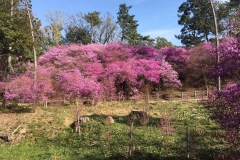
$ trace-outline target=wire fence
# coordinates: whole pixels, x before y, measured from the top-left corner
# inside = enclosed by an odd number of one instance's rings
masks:
[[[168,101],[173,101],[171,102],[178,101],[176,102],[182,101],[186,101],[195,102],[200,101],[207,100],[209,96],[209,91],[207,90],[191,90],[187,91],[169,91],[157,93],[153,93],[152,96],[153,100],[157,101],[160,100],[163,102]]]

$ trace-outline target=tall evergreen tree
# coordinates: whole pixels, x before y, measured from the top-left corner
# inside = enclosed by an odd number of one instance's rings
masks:
[[[88,31],[91,38],[91,43],[94,42],[96,42],[95,38],[96,36],[97,28],[99,28],[99,26],[100,26],[102,22],[100,18],[100,12],[94,11],[95,12],[90,12],[87,14],[85,14],[83,18],[85,19],[88,24]]]
[[[230,0],[230,5],[233,7],[240,7],[240,1],[238,0]]]
[[[236,37],[240,39],[240,1],[238,0],[230,0],[230,2],[227,2],[226,5],[228,5],[229,9],[229,15],[226,20],[226,25],[228,30],[227,33],[230,37]]]
[[[127,41],[134,37],[134,36],[139,36],[135,34],[138,32],[137,31],[138,24],[136,23],[139,21],[135,20],[134,19],[135,15],[129,15],[129,10],[133,7],[131,6],[127,6],[125,2],[124,4],[120,4],[119,8],[118,17],[117,16],[118,21],[117,22],[120,26],[122,34],[121,35],[121,41],[127,40]]]
[[[179,14],[178,15],[179,19],[178,24],[184,26],[181,30],[181,34],[179,35],[174,35],[177,39],[181,40],[181,43],[187,46],[197,45],[202,42],[205,41],[209,41],[210,37],[214,32],[213,14],[210,6],[210,1],[208,0],[186,0],[188,1],[182,3],[178,10]],[[214,4],[219,6],[217,12],[216,10],[218,17],[218,24],[223,18],[227,16],[226,15],[224,11],[225,9],[222,4]]]
[[[127,6],[125,2],[124,4],[120,4],[119,9],[118,15],[117,19],[118,19],[117,23],[120,25],[121,31],[121,41],[126,41],[130,44],[132,45],[141,44],[148,44],[145,42],[152,42],[153,40],[148,37],[150,36],[143,36],[138,33],[137,32],[137,28],[139,24],[137,22],[139,21],[135,20],[134,19],[135,15],[131,15],[130,16],[129,11],[132,7],[133,6]]]
[[[85,45],[91,43],[91,35],[90,37],[89,32],[85,29],[81,28],[77,26],[69,26],[64,30],[66,31],[66,35],[64,41],[65,44],[76,43],[84,44]]]
[[[0,3],[0,55],[4,60],[4,64],[8,73],[14,71],[12,64],[12,60],[15,60],[17,56],[21,56],[23,61],[24,60],[33,60],[33,46],[38,46],[38,42],[33,42],[31,32],[31,28],[29,22],[29,17],[27,8],[24,0],[1,0]],[[31,16],[30,16],[33,23],[33,30],[39,30],[40,25],[40,21],[32,16],[31,10],[31,1],[29,0],[27,2],[29,5],[30,12]],[[37,47],[38,52],[39,51],[39,47]]]

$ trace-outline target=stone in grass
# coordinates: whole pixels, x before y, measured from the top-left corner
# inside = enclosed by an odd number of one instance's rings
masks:
[[[80,125],[89,121],[90,121],[90,118],[88,117],[79,117],[79,121],[75,121],[69,126],[76,131],[80,128]]]
[[[15,136],[13,135],[8,135],[10,136],[4,135],[0,135],[0,139],[1,139],[6,142],[10,142],[14,140],[15,138]]]
[[[87,100],[88,101],[84,101],[83,104],[85,106],[92,106],[93,104],[91,101]]]
[[[110,116],[106,116],[108,117],[105,119],[105,124],[113,124],[114,123],[114,119]]]
[[[4,141],[9,142],[10,140],[8,136],[6,135],[0,135],[0,139],[2,139]]]

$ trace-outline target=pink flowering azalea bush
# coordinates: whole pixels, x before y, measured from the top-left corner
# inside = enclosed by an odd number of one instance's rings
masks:
[[[101,62],[104,65],[109,63],[113,63],[117,61],[124,61],[130,58],[134,55],[135,51],[135,49],[133,47],[123,43],[119,42],[114,42],[103,46],[105,47],[101,49],[103,50],[98,50],[97,54],[98,58]]]
[[[138,46],[137,48],[136,46],[135,52],[135,56],[139,59],[153,59],[158,53],[158,49],[157,51],[154,47],[148,46]]]
[[[215,120],[220,126],[222,129],[226,131],[225,138],[225,140],[231,144],[236,149],[240,147],[240,95],[240,84],[239,83],[235,84],[228,85],[228,87],[219,92],[220,91],[215,91],[209,98],[205,105],[208,109],[210,112],[211,118]]]
[[[184,82],[186,78],[186,73],[187,73],[186,69],[187,63],[190,58],[189,52],[184,48],[180,47],[164,47],[159,50],[160,55],[165,57],[164,60],[169,63],[174,70],[175,71],[176,71],[179,77],[178,79]]]
[[[166,61],[174,63],[182,63],[186,61],[186,59],[187,59],[190,57],[185,54],[186,53],[186,49],[185,49],[181,47],[163,47],[165,48],[161,48],[159,52],[165,55],[166,57]]]
[[[210,96],[207,102],[203,104],[209,109],[211,116],[220,126],[220,127],[226,131],[225,138],[234,149],[238,150],[240,146],[240,88],[239,78],[240,68],[240,42],[236,39],[227,39],[222,42],[219,47],[220,58],[221,58],[219,65],[214,67],[214,69],[212,73],[213,77],[221,76],[224,86],[221,91],[214,91]]]
[[[29,66],[29,70],[23,74],[17,76],[12,79],[11,81],[7,82],[2,82],[0,85],[1,90],[5,93],[5,98],[8,100],[21,100],[24,102],[33,102],[34,100],[35,99],[41,101],[41,102],[46,100],[48,96],[52,96],[54,92],[51,79],[50,80],[49,74],[50,76],[48,69],[47,69],[43,67],[39,66],[38,71],[38,78],[36,87],[34,87],[34,81],[32,73],[32,66],[33,65]]]
[[[149,84],[157,84],[161,82],[161,85],[166,86],[177,87],[181,85],[180,81],[178,79],[178,75],[167,61],[165,61],[165,56],[161,56],[162,53],[152,47],[144,46],[139,46],[135,47],[122,43],[115,42],[104,45],[100,44],[79,45],[75,44],[58,46],[54,47],[39,58],[38,62],[37,83],[36,87],[33,86],[33,66],[29,64],[26,72],[6,83],[6,86],[2,88],[6,93],[5,95],[7,99],[14,99],[18,98],[27,101],[31,101],[36,98],[42,101],[54,96],[69,97],[84,97],[96,99],[116,99],[125,97],[135,99],[140,96],[144,85]],[[27,83],[20,84],[21,80]]]
[[[184,68],[185,82],[186,85],[190,85],[194,87],[204,87],[206,88],[211,85],[215,85],[215,81],[211,75],[212,73],[212,69],[211,71],[212,66],[216,64],[216,56],[214,44],[212,44],[209,42],[207,43],[203,43],[190,49],[187,51],[190,56],[186,63],[186,65]]]
[[[240,43],[238,39],[231,38],[223,41],[219,46],[219,48],[220,62],[218,66],[215,65],[213,69],[211,70],[213,70],[212,74],[214,77],[221,76],[222,79],[226,82],[229,80],[239,81],[240,79]]]
[[[100,94],[100,84],[93,80],[85,77],[82,74],[78,69],[69,69],[71,70],[67,70],[59,71],[56,77],[56,80],[58,84],[59,88],[63,93],[65,97],[78,97],[85,96],[94,98],[95,97],[99,94]]]
[[[26,102],[30,102],[35,98],[34,95],[33,84],[33,80],[31,78],[24,75],[17,77],[14,79],[9,83],[5,83],[5,98],[9,100],[18,99],[22,99]]]

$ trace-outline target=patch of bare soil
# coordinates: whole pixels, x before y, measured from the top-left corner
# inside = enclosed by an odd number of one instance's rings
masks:
[[[3,143],[4,141],[8,141],[12,143],[14,143],[18,142],[23,139],[27,138],[29,135],[30,127],[29,129],[29,124],[39,123],[39,122],[43,123],[47,123],[48,122],[52,119],[49,113],[45,111],[38,107],[34,113],[0,113],[0,134],[1,140],[0,138],[0,143]],[[40,118],[40,117],[44,117],[45,118]]]
[[[66,117],[64,121],[64,125],[67,127],[71,125],[73,122],[73,120],[69,118]]]

